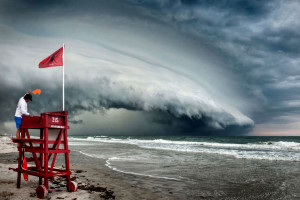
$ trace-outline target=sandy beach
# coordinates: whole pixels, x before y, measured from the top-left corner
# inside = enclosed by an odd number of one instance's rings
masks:
[[[21,188],[18,189],[16,186],[17,178],[17,173],[9,169],[10,167],[17,168],[17,148],[16,144],[12,143],[9,137],[5,137],[0,143],[0,174],[3,176],[0,176],[0,199],[9,199],[13,200],[26,199],[37,199],[35,191],[38,185],[38,178],[33,176],[29,176],[29,181],[25,182],[22,176],[21,184]],[[99,186],[99,184],[96,186],[91,185],[87,178],[83,175],[86,171],[81,170],[73,168],[72,171],[73,174],[72,177],[79,185],[79,189],[75,192],[72,193],[67,191],[63,181],[60,179],[56,179],[56,182],[50,184],[50,189],[48,197],[45,199],[64,199],[68,200],[83,199],[114,199],[113,192]]]
[[[167,190],[165,191],[159,191],[159,189],[151,189],[151,183],[146,186],[137,180],[127,181],[126,175],[116,173],[105,166],[105,162],[101,160],[95,165],[90,164],[88,160],[80,159],[81,163],[74,164],[75,157],[81,155],[75,151],[71,151],[70,160],[72,174],[71,179],[78,183],[78,190],[72,193],[67,191],[64,183],[61,178],[55,179],[55,181],[50,183],[50,191],[46,199],[63,199],[67,200],[86,199],[122,199],[126,200],[133,199],[131,200],[150,199],[180,199],[182,198],[172,197],[172,192]],[[38,178],[33,176],[29,176],[29,181],[25,183],[23,176],[21,180],[21,188],[16,188],[17,180],[17,173],[9,169],[9,167],[17,168],[17,156],[18,158],[16,144],[12,143],[10,139],[7,137],[5,141],[1,140],[0,145],[0,175],[0,199],[18,200],[37,199],[35,191],[38,186]],[[63,165],[63,158],[58,157],[56,166]]]

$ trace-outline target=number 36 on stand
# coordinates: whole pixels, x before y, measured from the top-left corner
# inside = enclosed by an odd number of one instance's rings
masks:
[[[59,121],[58,117],[52,117],[52,122],[56,123],[60,122]]]

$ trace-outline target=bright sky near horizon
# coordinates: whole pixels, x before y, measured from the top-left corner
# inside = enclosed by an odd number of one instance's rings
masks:
[[[61,67],[38,69],[38,63],[58,49],[65,43],[65,73],[66,109],[70,112],[71,134],[154,135],[178,134],[209,135],[300,135],[300,124],[299,120],[300,108],[299,90],[300,86],[300,49],[299,45],[300,35],[300,2],[295,0],[256,1],[250,0],[212,0],[208,1],[174,0],[147,0],[73,1],[69,0],[55,1],[36,1],[5,0],[0,2],[0,82],[1,86],[0,109],[0,133],[14,131],[13,116],[18,99],[27,91],[39,88],[43,91],[41,95],[33,97],[33,101],[27,106],[37,115],[41,112],[52,111],[61,109]]]

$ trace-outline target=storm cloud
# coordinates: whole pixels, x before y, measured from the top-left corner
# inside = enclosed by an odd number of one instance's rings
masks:
[[[285,119],[285,123],[294,122],[295,117],[299,115],[298,95],[294,92],[300,87],[297,66],[299,61],[297,57],[299,50],[297,46],[299,25],[295,20],[297,15],[295,8],[300,6],[296,1],[271,1],[132,1],[93,1],[86,3],[79,1],[29,1],[25,2],[13,1],[1,1],[0,27],[1,33],[0,42],[1,92],[0,105],[3,111],[0,119],[5,130],[5,123],[12,122],[16,104],[19,97],[29,89],[42,88],[41,96],[34,96],[34,101],[28,106],[36,113],[61,109],[61,68],[37,69],[38,62],[60,47],[62,43],[66,43],[65,61],[66,83],[66,108],[70,114],[70,122],[76,127],[75,134],[88,134],[95,133],[100,129],[106,134],[196,134],[201,135],[224,134],[228,135],[243,134],[251,131],[255,123],[261,124],[280,121],[282,115],[291,115]],[[88,127],[86,133],[82,133],[82,127]],[[109,116],[115,116],[108,122]],[[129,115],[132,119],[128,121]]]

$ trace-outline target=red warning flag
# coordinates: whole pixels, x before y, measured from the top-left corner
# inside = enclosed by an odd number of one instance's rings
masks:
[[[24,170],[28,170],[27,163],[25,155],[24,158],[22,167]],[[23,172],[23,176],[25,181],[28,181],[28,174]]]
[[[62,47],[56,51],[48,57],[44,59],[44,60],[39,63],[39,68],[45,68],[50,67],[63,66],[63,47]]]

